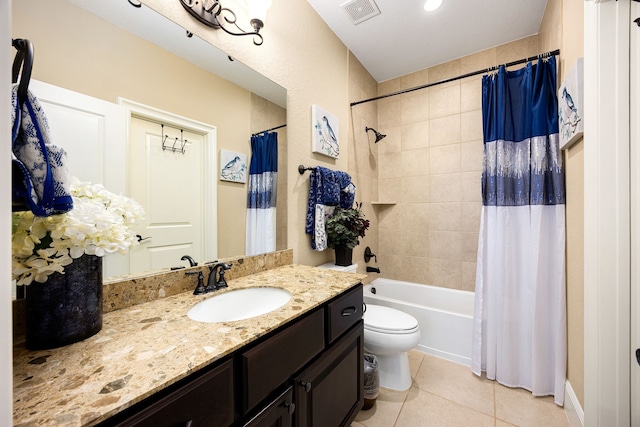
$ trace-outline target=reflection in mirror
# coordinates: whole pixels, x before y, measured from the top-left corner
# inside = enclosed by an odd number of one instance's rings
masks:
[[[32,79],[117,105],[121,98],[214,128],[218,150],[223,149],[245,154],[250,159],[250,134],[286,124],[286,90],[250,69],[197,37],[187,37],[187,31],[146,7],[134,8],[125,0],[34,0],[13,3],[12,36],[30,39],[36,48]],[[202,214],[205,225],[217,228],[217,242],[200,242],[205,246],[217,247],[217,251],[208,252],[219,258],[244,255],[247,184],[219,180],[219,164],[207,165],[217,191],[216,224],[206,215]],[[86,154],[68,153],[94,172],[110,191],[130,194],[135,165],[130,161],[130,148],[122,141],[101,136],[101,140]],[[282,172],[278,185],[277,226],[277,250],[286,248],[286,175]],[[286,171],[286,127],[278,130],[279,170]],[[167,265],[153,265],[152,269],[189,265],[178,257]],[[173,167],[165,167],[170,181]],[[80,133],[84,130],[78,127],[69,131]],[[121,269],[112,270],[120,274],[128,272]],[[66,141],[53,141],[64,147]],[[50,119],[52,131],[56,124]],[[212,260],[196,259],[200,263]],[[106,270],[112,262],[107,259]],[[94,120],[106,120],[103,116]],[[186,247],[184,255],[190,255]]]

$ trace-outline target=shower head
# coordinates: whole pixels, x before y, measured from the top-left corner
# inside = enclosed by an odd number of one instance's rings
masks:
[[[374,142],[375,143],[379,142],[381,140],[387,136],[384,134],[382,134],[376,130],[370,127],[366,127],[365,130],[365,132],[369,131],[373,131],[375,135],[376,138]]]

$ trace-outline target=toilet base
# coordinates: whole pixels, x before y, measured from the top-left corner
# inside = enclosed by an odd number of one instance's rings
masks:
[[[376,355],[378,360],[379,380],[379,385],[385,388],[400,391],[408,390],[412,384],[408,356],[407,351],[390,355]]]

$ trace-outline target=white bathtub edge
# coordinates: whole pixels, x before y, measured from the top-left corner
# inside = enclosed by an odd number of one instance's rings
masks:
[[[471,358],[466,357],[459,355],[443,351],[420,344],[416,345],[416,350],[417,350],[423,353],[428,354],[444,359],[458,363],[466,366],[471,367]]]
[[[568,420],[571,427],[584,427],[584,411],[569,381],[570,380],[566,380],[565,385],[564,410]]]

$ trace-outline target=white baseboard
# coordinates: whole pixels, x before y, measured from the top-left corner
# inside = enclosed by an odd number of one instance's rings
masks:
[[[565,386],[564,410],[569,422],[572,427],[584,427],[584,411],[579,402],[577,397],[569,381],[566,379]]]

